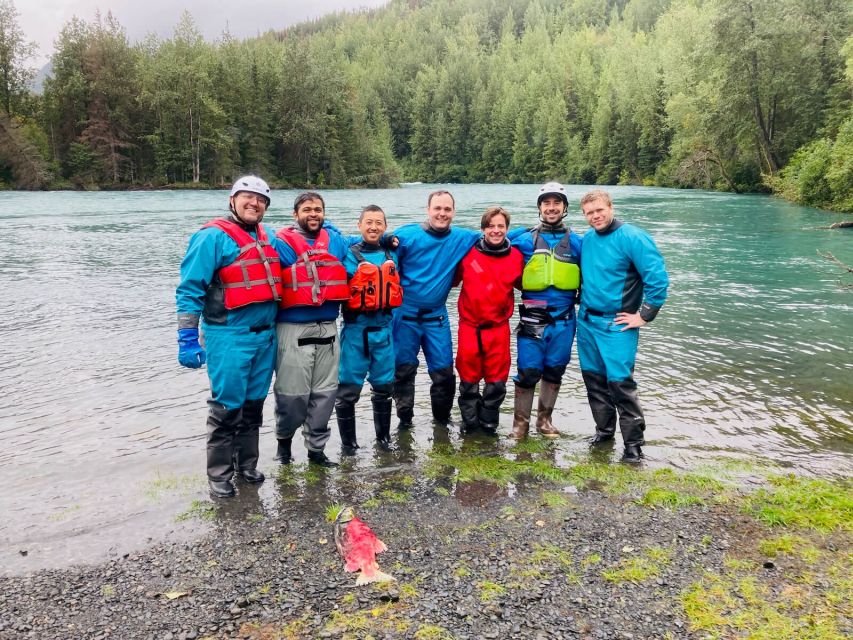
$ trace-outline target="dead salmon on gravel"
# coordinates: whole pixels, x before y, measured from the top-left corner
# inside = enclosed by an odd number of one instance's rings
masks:
[[[384,582],[396,580],[393,576],[382,571],[376,561],[376,554],[387,550],[386,546],[363,521],[356,517],[351,507],[344,507],[335,520],[334,530],[335,542],[338,550],[345,562],[345,570],[349,572],[360,571],[355,585],[362,585],[374,582]]]

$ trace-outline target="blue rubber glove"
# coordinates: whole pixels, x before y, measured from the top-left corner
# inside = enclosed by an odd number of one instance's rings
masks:
[[[201,367],[206,361],[206,355],[204,350],[199,343],[199,333],[198,329],[185,328],[183,329],[178,329],[178,341],[179,349],[178,360],[180,364],[186,367],[196,369]]]

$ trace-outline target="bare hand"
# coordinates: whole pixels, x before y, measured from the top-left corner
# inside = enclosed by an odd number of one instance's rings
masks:
[[[645,320],[642,319],[639,312],[633,313],[620,312],[616,314],[614,321],[615,324],[626,325],[620,330],[623,331],[634,328],[639,328],[647,324]]]

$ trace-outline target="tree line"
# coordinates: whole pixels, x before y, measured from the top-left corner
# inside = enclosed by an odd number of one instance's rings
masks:
[[[446,182],[536,182],[548,179],[585,184],[638,184],[745,191],[774,191],[796,202],[853,212],[853,5],[847,0],[393,0],[381,9],[334,15],[255,38],[237,39],[227,34],[207,43],[185,13],[170,38],[129,43],[123,28],[110,13],[88,22],[73,18],[61,31],[42,96],[27,91],[27,40],[17,27],[12,0],[0,0],[0,181],[19,188],[220,185],[245,172],[256,172],[283,186],[383,186],[402,180]]]

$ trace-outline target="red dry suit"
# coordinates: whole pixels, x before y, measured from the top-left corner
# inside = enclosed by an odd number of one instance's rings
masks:
[[[240,253],[234,261],[217,272],[224,294],[224,306],[229,310],[260,302],[277,301],[281,299],[282,289],[282,280],[280,264],[277,252],[271,245],[261,224],[257,225],[257,240],[253,237],[237,223],[226,219],[216,219],[205,224],[202,228],[215,227],[227,234],[238,245]]]
[[[506,382],[510,367],[510,334],[509,321],[514,309],[514,288],[520,288],[523,265],[523,256],[518,250],[512,247],[492,251],[482,238],[462,259],[457,269],[455,284],[462,283],[462,289],[458,300],[459,324],[456,367],[462,382]]]

